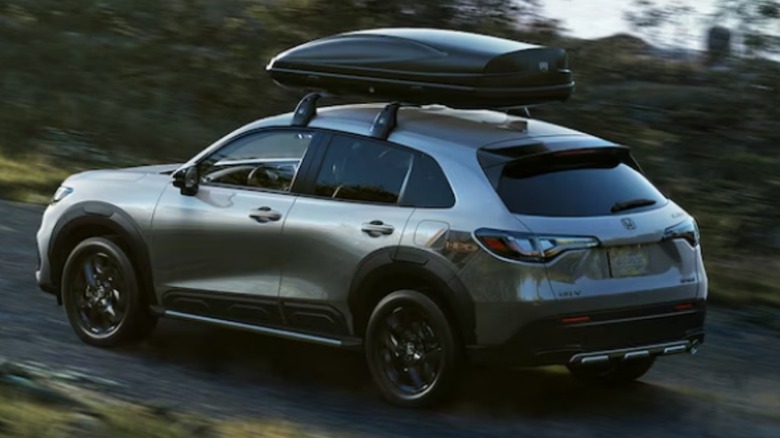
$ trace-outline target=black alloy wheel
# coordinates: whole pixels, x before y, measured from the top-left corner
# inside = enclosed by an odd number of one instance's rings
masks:
[[[394,404],[409,407],[416,407],[429,405],[439,400],[450,388],[456,372],[459,347],[446,316],[430,298],[416,291],[404,290],[391,293],[378,304],[371,317],[366,338],[366,352],[369,366],[375,381],[385,397]]]
[[[110,239],[102,238],[91,238],[82,242],[74,248],[64,267],[61,291],[65,309],[71,324],[79,337],[86,343],[104,347],[110,347],[126,341],[138,339],[149,334],[156,324],[156,319],[143,304],[138,281],[132,263],[120,246]]]

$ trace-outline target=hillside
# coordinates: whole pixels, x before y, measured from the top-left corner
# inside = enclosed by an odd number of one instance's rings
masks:
[[[70,0],[0,1],[0,99],[0,197],[44,202],[63,177],[77,169],[185,159],[229,130],[256,118],[291,109],[299,97],[276,88],[262,71],[271,55],[292,45],[322,35],[353,28],[403,24],[403,17],[350,11],[341,7],[318,9],[319,2],[227,0],[185,0],[162,2],[150,0],[102,1]],[[733,61],[729,68],[711,72],[698,60],[665,60],[640,39],[622,36],[596,41],[563,40],[550,31],[514,35],[515,37],[570,48],[579,86],[571,102],[535,110],[533,116],[583,130],[632,147],[652,180],[699,219],[714,297],[736,302],[780,302],[780,209],[775,205],[780,196],[780,105],[779,70],[776,64],[751,60]]]

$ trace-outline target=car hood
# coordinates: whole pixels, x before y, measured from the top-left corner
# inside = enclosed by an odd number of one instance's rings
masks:
[[[177,164],[165,164],[142,166],[126,168],[118,169],[116,170],[123,172],[137,173],[150,174],[169,174],[177,169],[183,165],[179,163]]]

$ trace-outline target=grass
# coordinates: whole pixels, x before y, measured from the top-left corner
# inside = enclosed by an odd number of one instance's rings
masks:
[[[87,396],[93,399],[88,410],[59,405],[36,399],[8,387],[0,387],[0,436],[11,438],[86,437],[136,438],[141,436],[151,438],[200,437],[221,437],[232,438],[265,437],[277,438],[296,437],[328,437],[336,434],[308,429],[289,422],[277,420],[216,420],[188,414],[162,413],[150,408],[116,400],[94,394]]]
[[[7,156],[0,153],[0,198],[16,201],[43,204],[47,203],[60,183],[69,175],[81,169],[75,165],[67,163],[62,165],[57,165],[50,160],[39,154],[31,154],[16,156]]]
[[[708,271],[710,295],[717,302],[728,305],[747,305],[762,304],[780,307],[780,269],[780,264],[773,260],[769,262],[756,259],[739,261],[725,261],[716,259],[705,261]]]

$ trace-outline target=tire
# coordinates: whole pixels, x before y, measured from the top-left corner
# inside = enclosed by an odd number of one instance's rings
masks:
[[[157,320],[145,304],[137,275],[130,259],[121,247],[112,240],[102,237],[95,237],[84,240],[73,249],[64,266],[61,287],[63,304],[71,325],[76,333],[84,343],[101,347],[111,347],[148,337],[155,328]]]
[[[650,357],[621,361],[611,361],[607,363],[588,365],[566,365],[573,376],[578,379],[590,383],[611,386],[618,386],[630,383],[638,379],[647,373],[653,365],[655,361],[655,357]]]
[[[401,290],[389,294],[378,303],[369,320],[365,341],[366,358],[374,381],[382,394],[389,402],[402,407],[425,407],[440,401],[452,389],[458,373],[462,348],[446,316],[436,303],[421,293],[410,290]]]

